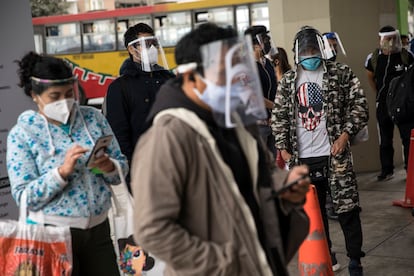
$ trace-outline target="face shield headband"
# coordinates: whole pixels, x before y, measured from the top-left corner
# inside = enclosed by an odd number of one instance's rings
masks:
[[[346,52],[339,36],[336,32],[329,32],[331,33],[324,34],[323,37],[323,41],[325,52],[325,58],[328,60],[335,60],[337,55],[339,54],[337,53],[340,52],[345,56],[346,56]],[[338,50],[338,45],[339,47],[339,51]]]
[[[311,43],[308,43],[308,41],[301,39],[297,38],[295,41],[295,49],[294,47],[295,55],[295,64],[297,65],[301,62],[300,57],[301,56],[305,55],[311,56],[305,52],[308,50],[311,49],[317,50],[315,51],[319,53],[316,53],[311,55],[315,56],[319,55],[321,59],[326,59],[325,50],[323,40],[319,34],[318,36],[315,32],[315,37],[312,39],[315,40]]]
[[[50,87],[55,86],[60,86],[64,85],[73,84],[74,98],[75,102],[79,100],[79,87],[78,80],[76,75],[73,76],[68,78],[60,79],[43,79],[32,76],[31,77],[32,90],[36,93],[39,94]]]
[[[207,85],[206,89],[199,96],[201,100],[211,107],[214,118],[218,125],[228,128],[234,127],[239,123],[246,125],[255,124],[258,120],[267,119],[267,114],[264,105],[261,86],[256,63],[252,55],[253,49],[250,37],[239,37],[210,43],[201,47],[204,75],[203,80]]]
[[[128,43],[128,46],[133,46],[133,47],[137,55],[133,55],[140,61],[142,71],[149,72],[163,70],[168,70],[168,64],[166,58],[165,53],[158,38],[154,36],[149,36],[147,37],[141,37],[134,40]]]
[[[401,52],[402,48],[402,46],[400,34],[398,30],[394,30],[396,31],[384,32],[380,32],[378,33],[380,37],[380,46],[381,50],[386,52],[389,53],[394,53]]]

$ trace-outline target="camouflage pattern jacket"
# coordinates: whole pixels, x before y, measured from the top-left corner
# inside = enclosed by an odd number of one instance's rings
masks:
[[[361,87],[360,82],[349,66],[336,62],[327,61],[323,63],[324,70],[322,84],[322,89],[325,112],[327,118],[326,122],[330,145],[333,145],[334,141],[344,132],[348,133],[351,139],[367,124],[369,117],[367,100]],[[298,144],[296,130],[296,118],[298,114],[298,101],[296,88],[297,69],[287,72],[279,83],[275,100],[275,107],[272,111],[271,124],[273,133],[275,137],[277,150],[286,149],[292,156],[289,162],[290,167],[299,163]],[[335,156],[330,156],[329,180],[334,204],[338,213],[350,211],[359,206],[359,199],[357,190],[356,179],[353,168],[352,155],[349,141],[343,153]]]

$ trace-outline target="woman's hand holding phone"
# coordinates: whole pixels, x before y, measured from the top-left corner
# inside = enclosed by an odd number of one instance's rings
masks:
[[[84,148],[78,145],[75,145],[67,151],[65,157],[64,162],[59,168],[58,166],[58,171],[62,178],[66,179],[71,173],[73,173],[75,165],[78,159],[85,154],[88,150],[87,148]]]

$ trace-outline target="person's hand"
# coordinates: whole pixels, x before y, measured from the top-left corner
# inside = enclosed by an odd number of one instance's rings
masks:
[[[280,151],[282,159],[286,162],[284,163],[288,163],[290,160],[292,155],[286,150],[284,149]]]
[[[91,165],[93,168],[97,168],[101,171],[105,173],[107,173],[112,172],[115,168],[114,164],[113,163],[110,159],[108,154],[103,154],[95,159],[95,162]]]
[[[287,177],[286,182],[287,185],[292,182],[300,179],[296,184],[292,186],[284,192],[280,194],[280,197],[284,199],[293,203],[300,203],[304,201],[306,197],[306,193],[308,192],[310,183],[310,178],[308,177],[309,171],[308,167],[305,165],[299,165],[301,166],[296,166],[292,168]]]
[[[334,156],[338,155],[343,153],[346,148],[348,143],[349,137],[348,133],[344,132],[344,134],[343,132],[339,138],[338,136],[338,139],[334,141],[334,143],[331,148],[331,155]]]
[[[61,165],[58,169],[58,171],[62,178],[66,179],[71,173],[73,173],[75,165],[78,159],[85,154],[88,150],[87,148],[84,148],[78,145],[75,145],[67,151],[65,157],[63,165]]]

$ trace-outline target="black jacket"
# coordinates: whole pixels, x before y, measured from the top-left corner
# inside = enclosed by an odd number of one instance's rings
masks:
[[[165,81],[175,76],[167,70],[162,70],[151,72],[145,72],[141,70],[140,65],[134,62],[130,59],[126,59],[120,70],[121,76],[111,83],[108,89],[106,97],[106,116],[120,145],[123,154],[125,154],[130,164],[135,146],[144,129],[144,124],[160,87]]]

